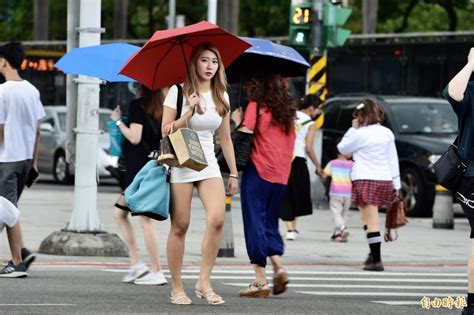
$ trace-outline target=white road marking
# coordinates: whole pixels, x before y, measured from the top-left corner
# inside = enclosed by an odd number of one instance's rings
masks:
[[[456,287],[454,286],[413,286],[391,285],[357,285],[335,284],[294,284],[290,282],[287,286],[289,288],[325,288],[344,289],[342,288],[352,289],[356,288],[367,289],[373,288],[374,289],[395,289],[404,290],[408,289],[419,290],[450,290],[466,292],[467,286]],[[226,285],[244,287],[248,286],[248,283],[222,283]]]
[[[288,270],[290,277],[293,275],[342,275],[361,276],[365,276],[370,275],[374,277],[404,276],[435,277],[467,277],[466,273],[415,273],[393,272],[379,272],[375,273],[365,272],[325,271],[298,271]],[[253,275],[255,271],[251,270],[213,270],[212,274],[246,274]],[[108,269],[102,269],[103,271],[112,272],[127,272],[129,269],[117,268],[110,268]],[[191,270],[187,269],[183,269],[182,272],[183,274],[192,273],[190,274],[196,273],[197,274],[200,272],[199,269],[195,269]],[[163,269],[163,272],[169,273],[169,269]],[[266,273],[271,275],[274,273],[270,270]]]
[[[0,306],[74,306],[77,304],[61,304],[63,303],[55,304],[46,303],[42,304],[35,303],[27,304],[16,304],[12,303],[14,304],[0,304]]]
[[[412,305],[421,305],[420,301],[372,301],[370,302],[376,303],[390,305],[398,306],[402,306],[407,305],[405,306]]]
[[[358,292],[338,291],[296,291],[294,292],[312,295],[323,296],[403,296],[422,297],[426,296],[427,297],[440,297],[440,295],[447,296],[458,296],[458,293],[428,293],[394,292],[364,292],[356,291]]]

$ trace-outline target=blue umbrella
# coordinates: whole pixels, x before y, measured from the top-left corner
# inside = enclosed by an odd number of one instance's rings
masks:
[[[252,71],[271,71],[279,74],[285,77],[289,77],[304,76],[309,66],[308,62],[294,49],[291,47],[274,43],[271,40],[243,37],[240,38],[252,45],[229,66],[226,70],[227,77],[229,82],[239,82],[243,74]]]
[[[68,74],[73,74],[84,75],[99,78],[111,82],[134,82],[136,81],[124,75],[118,74],[120,70],[131,56],[141,48],[139,47],[124,43],[113,43],[107,44],[90,46],[73,49],[64,55],[54,66]]]

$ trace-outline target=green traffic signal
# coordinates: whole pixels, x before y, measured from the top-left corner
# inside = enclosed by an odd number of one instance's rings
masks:
[[[313,15],[312,6],[311,2],[307,2],[296,5],[290,5],[289,26],[289,45],[295,48],[310,51],[313,45],[311,32]]]
[[[343,8],[336,6],[332,4],[327,0],[325,0],[323,6],[323,41],[324,49],[328,48],[335,47],[343,46],[349,37],[352,31],[338,27],[346,23],[347,20],[352,13],[352,9]]]

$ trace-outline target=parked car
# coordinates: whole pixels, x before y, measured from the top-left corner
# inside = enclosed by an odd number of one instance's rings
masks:
[[[432,216],[432,211],[435,195],[435,187],[437,180],[433,168],[433,164],[455,139],[458,129],[457,117],[448,102],[442,99],[435,98],[367,95],[342,95],[327,100],[321,108],[324,112],[322,162],[324,166],[330,160],[336,157],[336,143],[351,126],[353,111],[363,98],[371,98],[381,105],[385,112],[385,120],[382,124],[391,129],[394,133],[399,160],[401,181],[401,195],[405,201],[410,215],[428,217]]]
[[[41,137],[40,142],[38,162],[38,168],[40,173],[51,174],[58,183],[71,183],[74,173],[74,168],[69,165],[66,161],[65,153],[66,141],[66,106],[44,106],[46,115],[40,122],[40,133]],[[117,158],[109,155],[108,153],[110,142],[109,136],[107,132],[107,122],[110,118],[111,109],[99,109],[99,132],[98,173],[99,177],[111,177],[111,173],[105,168],[109,166],[116,166],[117,162]]]

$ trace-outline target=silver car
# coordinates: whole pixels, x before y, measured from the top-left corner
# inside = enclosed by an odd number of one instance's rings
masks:
[[[55,180],[60,183],[70,183],[74,174],[74,170],[66,161],[65,155],[66,137],[66,106],[44,106],[46,115],[40,122],[40,133],[41,137],[39,150],[38,165],[39,173],[52,174]],[[107,131],[107,122],[110,118],[111,110],[102,108],[99,111],[99,128],[100,132],[99,139],[98,166],[98,175],[101,177],[111,177],[110,172],[105,168],[109,166],[117,167],[117,157],[113,157],[108,154],[110,144],[110,140]]]

